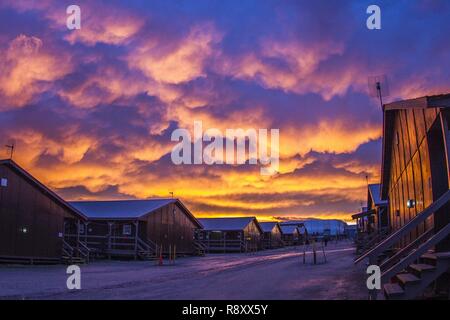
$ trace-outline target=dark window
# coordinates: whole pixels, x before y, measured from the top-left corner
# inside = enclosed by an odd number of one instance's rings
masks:
[[[129,224],[125,224],[127,225],[123,225],[123,235],[131,235],[131,225]]]

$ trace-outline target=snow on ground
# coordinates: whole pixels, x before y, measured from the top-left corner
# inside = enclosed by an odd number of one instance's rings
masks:
[[[218,254],[210,254],[205,257],[190,257],[178,259],[174,265],[157,266],[155,262],[135,261],[98,261],[81,267],[81,290],[68,290],[66,286],[66,266],[0,266],[0,299],[179,299],[327,299],[365,299],[367,295],[364,266],[353,266],[354,250],[350,242],[343,241],[338,243],[329,243],[326,252],[327,263],[324,263],[322,254],[318,253],[318,265],[312,264],[312,253],[308,251],[306,257],[306,264],[303,264],[302,251],[301,247],[291,247],[254,253]]]

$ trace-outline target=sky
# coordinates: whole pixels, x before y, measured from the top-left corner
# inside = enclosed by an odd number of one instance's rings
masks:
[[[358,211],[367,198],[367,176],[370,183],[379,183],[382,141],[382,112],[378,100],[369,94],[368,77],[387,75],[389,92],[386,101],[450,92],[450,2],[446,0],[351,1],[267,0],[77,1],[42,1],[0,0],[0,138],[2,145],[15,142],[14,160],[67,200],[142,199],[152,197],[169,197],[172,191],[197,217],[254,215],[262,220],[303,218],[308,217],[350,219],[350,215]],[[280,129],[280,164],[277,174],[263,177],[257,165],[174,165],[170,154],[176,142],[171,141],[171,133],[178,128],[192,129],[194,121],[202,121],[204,128],[217,128],[223,132],[229,128]],[[366,27],[367,7],[376,3],[381,9],[381,30],[370,30]],[[81,9],[81,30],[68,30],[66,7],[76,3]],[[2,148],[0,158],[7,158],[7,149]]]

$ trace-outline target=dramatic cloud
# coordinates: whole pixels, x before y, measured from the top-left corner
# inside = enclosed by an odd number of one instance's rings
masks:
[[[173,191],[197,216],[218,216],[255,215],[262,219],[309,217],[336,217],[348,220],[366,200],[366,177],[372,182],[380,182],[382,116],[378,100],[368,95],[367,80],[369,76],[386,74],[389,84],[388,101],[450,91],[450,45],[448,41],[450,4],[447,0],[421,1],[378,1],[382,11],[382,30],[371,31],[366,28],[366,9],[371,1],[311,1],[307,0],[219,1],[212,4],[210,0],[182,1],[78,1],[81,11],[81,30],[67,30],[66,25],[66,3],[54,0],[33,1],[5,0],[0,2],[0,142],[4,144],[14,141],[16,145],[15,160],[68,200],[166,197]],[[274,176],[261,176],[259,167],[252,165],[173,165],[170,154],[175,143],[169,138],[177,127],[192,130],[194,121],[202,121],[203,129],[216,128],[223,132],[228,128],[280,129],[280,167]]]

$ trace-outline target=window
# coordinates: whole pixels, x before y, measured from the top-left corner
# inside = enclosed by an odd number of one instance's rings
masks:
[[[1,178],[1,182],[0,183],[1,187],[7,187],[8,183],[8,182],[7,178]]]
[[[131,235],[131,225],[129,224],[125,224],[127,225],[123,225],[123,235]]]
[[[79,232],[80,234],[84,234],[85,232],[85,228],[84,224],[80,224],[79,227]]]

